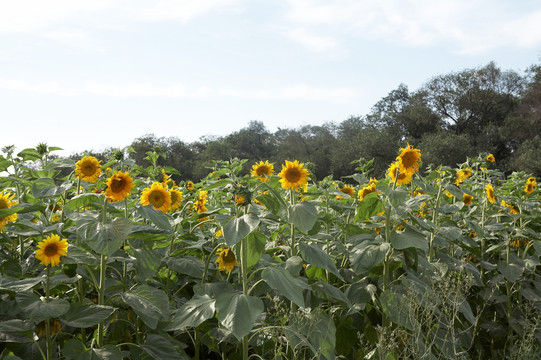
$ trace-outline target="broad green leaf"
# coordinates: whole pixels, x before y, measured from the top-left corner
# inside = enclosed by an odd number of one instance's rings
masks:
[[[326,281],[326,275],[325,270],[321,268],[316,266],[311,265],[306,268],[305,272],[307,277],[312,280],[316,279],[320,279],[324,281]]]
[[[200,279],[202,278],[204,272],[205,264],[199,259],[195,257],[189,256],[184,257],[170,257],[166,258],[165,262],[168,268],[179,273],[191,276],[192,277]]]
[[[234,181],[232,179],[226,178],[225,179],[221,179],[217,181],[208,184],[202,189],[206,190],[210,190],[219,188],[223,188],[227,186],[228,185],[235,185]]]
[[[304,298],[302,293],[303,289],[311,289],[308,285],[303,283],[295,278],[286,270],[280,267],[269,267],[262,270],[261,277],[271,288],[280,292],[290,300],[302,308],[305,308]]]
[[[11,166],[12,166],[12,162],[7,159],[2,155],[0,155],[0,172],[4,172],[5,171]]]
[[[162,258],[159,252],[153,250],[151,244],[144,243],[142,248],[133,248],[134,256],[136,258],[135,267],[137,271],[137,276],[143,281],[152,277],[158,270],[161,264],[161,260]]]
[[[103,224],[99,222],[94,225],[94,232],[91,236],[87,238],[87,245],[91,248],[98,254],[111,255],[118,250],[131,231],[133,225],[130,219],[124,218],[115,218],[110,224]],[[92,227],[88,229],[92,232]]]
[[[105,320],[115,312],[115,308],[109,306],[77,304],[71,304],[70,310],[59,319],[69,326],[77,328],[86,328],[94,326]]]
[[[17,156],[23,159],[23,161],[31,161],[41,159],[42,157],[36,149],[32,148],[26,148],[18,153]]]
[[[384,211],[383,205],[379,199],[378,195],[375,191],[365,196],[362,200],[357,207],[355,217],[355,222],[361,222],[367,220],[381,212]]]
[[[316,357],[314,358],[331,360],[335,360],[336,334],[336,328],[333,319],[325,313],[320,311],[308,314],[303,317],[299,317],[292,320],[292,324],[284,329],[287,337],[292,343],[292,347],[301,348],[305,346],[309,348]]]
[[[54,179],[47,177],[43,177],[45,178],[40,178],[34,181],[32,185],[32,195],[36,198],[49,197],[58,195],[63,193],[72,187],[73,183],[70,181],[63,182],[60,186],[56,186]]]
[[[146,338],[145,343],[141,346],[144,351],[155,360],[189,360],[189,358],[184,354],[179,353],[168,338],[166,334],[148,334]]]
[[[259,224],[260,220],[258,216],[250,213],[238,218],[234,218],[224,227],[223,231],[224,237],[228,246],[232,247],[246,236],[251,232],[255,230]]]
[[[74,245],[70,244],[68,248],[68,252],[66,256],[62,258],[62,264],[80,264],[95,265],[99,263],[99,258],[94,255]]]
[[[339,278],[343,280],[342,276],[341,276],[336,267],[336,265],[330,256],[325,252],[315,245],[307,244],[301,242],[299,245],[299,249],[304,260],[310,264],[324,269],[335,275]]]
[[[100,348],[96,348],[92,349],[93,353],[93,355],[92,360],[96,358],[99,360],[123,360],[124,358],[123,354],[119,348],[113,345],[106,345]]]
[[[303,201],[305,202],[300,202],[291,207],[289,213],[289,222],[302,232],[306,233],[312,229],[316,222],[318,214],[315,206],[311,202]]]
[[[453,227],[449,226],[450,227],[439,227],[438,229],[438,233],[444,237],[450,240],[456,240],[462,236],[462,231],[461,229],[457,227]]]
[[[41,278],[37,277],[33,278],[21,279],[15,279],[8,277],[2,277],[0,274],[0,291],[6,291],[10,292],[15,293],[23,292],[29,290],[39,283],[41,282]]]
[[[188,327],[197,327],[206,320],[212,318],[215,313],[215,300],[205,293],[204,295],[196,295],[179,308],[175,315],[171,318],[171,323],[165,327],[165,331],[185,330]]]
[[[391,243],[393,247],[398,250],[402,250],[408,248],[415,248],[420,249],[427,252],[429,248],[429,242],[427,237],[422,233],[407,226],[404,231],[400,232],[391,232]]]
[[[415,318],[412,314],[409,304],[409,302],[405,295],[386,290],[380,294],[380,300],[383,312],[385,314],[391,319],[391,321],[411,331],[420,326]]]
[[[390,243],[372,244],[365,241],[354,248],[350,256],[350,261],[351,261],[353,270],[359,275],[367,273],[373,268],[378,265],[382,263],[386,255],[390,248]]]
[[[508,264],[504,261],[500,261],[497,266],[498,272],[500,272],[508,281],[512,282],[516,282],[521,276],[524,270],[524,263],[518,259],[514,259],[514,261]]]
[[[265,246],[267,241],[267,237],[263,233],[255,231],[247,235],[246,243],[247,245],[247,267],[250,268],[257,264],[262,255],[265,250]]]
[[[148,326],[152,329],[156,329],[157,325],[159,321],[169,321],[170,315],[169,300],[167,296],[162,290],[146,285],[140,285],[134,290],[121,294],[122,299],[130,306],[143,321]]]
[[[22,332],[30,330],[33,330],[35,327],[34,323],[28,320],[14,319],[10,319],[12,320],[4,320],[0,322],[0,332]]]
[[[160,210],[153,209],[153,205],[148,205],[146,206],[142,206],[137,209],[137,213],[144,218],[150,221],[159,228],[170,232],[172,231],[172,227],[166,214],[165,214]]]
[[[312,289],[318,292],[322,295],[321,298],[325,299],[332,298],[343,303],[350,308],[353,307],[350,301],[342,291],[336,287],[319,279],[317,283],[312,284]]]
[[[244,295],[245,294],[232,294],[228,293],[219,296],[216,300],[216,307],[218,320],[224,327],[232,332],[235,337],[239,340],[250,333],[257,319],[264,309],[264,305],[261,299],[257,297]]]
[[[16,299],[17,303],[25,313],[27,317],[36,322],[40,322],[50,318],[56,318],[68,312],[70,308],[70,303],[64,299],[53,299],[49,302],[44,302],[38,295],[31,292],[22,292],[17,294]]]
[[[99,197],[98,195],[93,193],[88,193],[90,194],[84,194],[76,196],[75,196],[68,202],[67,207],[69,210],[73,211],[77,209],[94,203],[97,204],[99,203]]]

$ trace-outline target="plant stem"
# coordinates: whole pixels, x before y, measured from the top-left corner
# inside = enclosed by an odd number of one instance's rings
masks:
[[[52,358],[52,350],[51,335],[50,320],[51,319],[47,318],[45,323],[46,329],[46,348],[47,360],[51,360]],[[46,303],[50,302],[50,268],[51,267],[47,266],[46,283],[45,289],[46,295]]]
[[[102,253],[100,260],[100,281],[98,291],[98,305],[104,305],[105,278],[106,274],[106,267],[107,257]],[[104,325],[103,321],[98,324],[97,336],[98,335],[97,341],[98,343],[98,347],[103,347],[104,336],[103,335]]]
[[[240,252],[241,258],[240,260],[242,281],[243,295],[248,296],[249,289],[248,288],[248,277],[247,260],[248,256],[247,253],[247,239],[245,236],[241,241],[241,245]],[[248,360],[249,347],[249,343],[248,334],[242,338],[242,350],[243,360]],[[245,214],[246,214],[246,209],[244,210]]]

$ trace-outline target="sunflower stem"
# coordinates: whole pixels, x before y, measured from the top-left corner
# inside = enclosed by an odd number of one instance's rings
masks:
[[[52,358],[52,348],[51,337],[50,320],[48,317],[45,321],[46,333],[46,356],[47,360],[51,360]],[[46,280],[45,290],[46,296],[46,303],[50,302],[50,266],[47,266],[46,271],[47,269]]]
[[[98,305],[104,305],[104,295],[105,285],[106,265],[107,257],[102,253],[100,260],[100,281],[98,291]],[[103,321],[98,324],[97,336],[98,335],[97,341],[98,343],[98,347],[103,347],[104,338],[103,333],[104,325]]]
[[[247,252],[247,239],[245,236],[241,241],[240,256],[241,254],[241,273],[242,279],[243,295],[247,296],[249,292],[248,285],[248,276],[247,261],[248,257]],[[248,360],[249,348],[248,334],[242,338],[242,350],[243,360]],[[244,209],[245,216],[247,212],[246,206]]]
[[[432,219],[432,223],[434,224],[435,222],[442,193],[443,193],[443,188],[440,183],[437,196],[436,198],[436,202],[433,210]],[[429,262],[433,259],[435,258],[435,251],[434,244],[435,234],[433,231],[430,235],[428,259]]]

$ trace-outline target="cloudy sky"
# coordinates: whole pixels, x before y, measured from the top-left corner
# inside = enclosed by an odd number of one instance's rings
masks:
[[[433,76],[485,65],[492,60],[501,68],[521,72],[531,65],[541,63],[541,5],[538,0],[377,0],[91,0],[19,0],[0,2],[0,147],[13,144],[20,150],[43,142],[66,149],[58,155],[129,145],[137,137],[151,133],[159,137],[176,137],[189,143],[207,135],[225,135],[245,127],[251,119],[262,121],[270,131],[309,124],[338,123],[353,115],[366,115],[373,104],[402,83],[414,91]]]

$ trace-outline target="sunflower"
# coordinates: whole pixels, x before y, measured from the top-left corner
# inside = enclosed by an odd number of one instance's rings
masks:
[[[224,249],[220,248],[217,250],[218,258],[216,262],[218,265],[219,270],[225,270],[227,275],[236,266],[234,265],[238,265],[234,252],[229,248]]]
[[[419,161],[421,160],[421,153],[419,149],[415,149],[408,143],[406,148],[400,148],[401,152],[396,158],[401,173],[405,173],[409,175],[413,175],[418,170],[420,165]]]
[[[270,164],[267,159],[265,162],[261,161],[257,163],[252,166],[251,175],[253,177],[259,177],[260,182],[264,182],[268,181],[268,177],[273,175],[274,173],[274,168],[273,164]]]
[[[133,182],[133,178],[130,177],[128,172],[124,173],[119,171],[106,180],[106,185],[107,183],[106,195],[109,200],[115,202],[122,201],[130,195],[131,191],[134,186]]]
[[[376,184],[379,182],[375,179],[370,179],[370,180],[369,184],[358,191],[358,200],[361,201],[365,198],[364,197],[368,195],[368,194],[376,191]]]
[[[471,204],[474,197],[472,195],[465,193],[463,195],[463,201],[465,206],[469,206]]]
[[[528,179],[524,189],[527,194],[531,194],[537,187],[536,177],[532,177],[528,178]]]
[[[80,160],[76,164],[75,172],[77,177],[83,181],[91,183],[96,183],[101,173],[101,169],[100,162],[95,157],[91,156],[85,156]]]
[[[153,208],[157,210],[161,210],[164,214],[171,209],[172,198],[168,190],[164,187],[162,183],[154,182],[150,188],[145,188],[142,193],[140,200],[140,203],[145,206],[152,204]]]
[[[412,175],[405,173],[400,172],[399,165],[399,161],[392,163],[387,172],[387,174],[390,178],[392,183],[395,183],[395,180],[397,185],[404,185],[409,184],[412,180]]]
[[[12,200],[16,195],[9,192],[5,193],[3,190],[0,194],[0,209],[7,209],[13,206],[18,205],[18,202]],[[13,213],[13,214],[0,218],[0,234],[5,230],[5,227],[8,223],[17,221],[18,217],[17,213]]]
[[[35,255],[36,259],[40,260],[40,264],[53,267],[59,265],[61,256],[66,256],[68,248],[68,243],[66,239],[60,240],[59,235],[53,234],[41,241],[37,246],[39,248],[35,251]]]
[[[278,175],[282,178],[279,180],[282,184],[282,188],[287,189],[296,189],[300,187],[307,185],[309,173],[307,169],[303,168],[304,163],[300,163],[296,160],[293,162],[286,160],[284,165],[282,165],[282,171]]]
[[[495,158],[493,154],[489,154],[486,158],[486,160],[492,163],[495,162]]]
[[[186,185],[187,190],[192,191],[194,190],[194,183],[192,181],[188,181]]]
[[[513,205],[506,203],[503,199],[500,204],[502,207],[506,207],[508,208],[510,213],[513,214],[518,215],[519,213],[514,207]]]
[[[492,203],[495,203],[496,201],[494,194],[494,190],[491,184],[487,184],[485,188],[488,200]]]
[[[338,188],[341,192],[346,194],[353,198],[355,191],[355,189],[351,186],[346,184],[343,188]],[[337,196],[337,198],[343,198],[341,197]]]
[[[182,192],[177,188],[179,187],[175,187],[171,189],[170,190],[171,202],[171,206],[170,211],[174,211],[179,208],[182,200],[183,200],[183,196]]]
[[[235,194],[234,197],[235,197],[235,201],[236,205],[240,206],[244,206],[246,202],[246,200],[244,196],[240,194]]]
[[[457,186],[458,186],[467,178],[471,177],[472,173],[472,169],[470,168],[465,168],[467,169],[462,169],[458,170],[456,176],[457,176],[456,181],[455,180]]]

